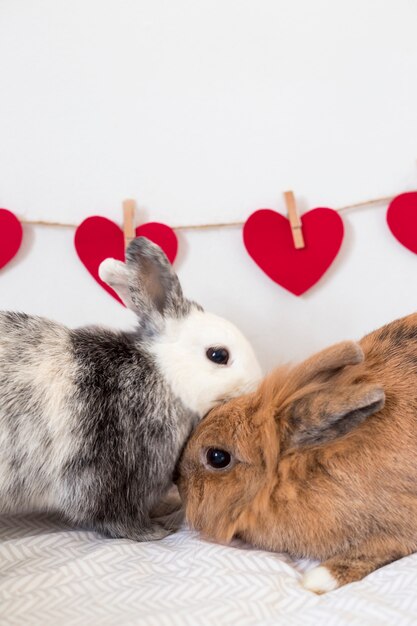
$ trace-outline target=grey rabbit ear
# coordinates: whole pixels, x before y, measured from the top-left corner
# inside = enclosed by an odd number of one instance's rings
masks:
[[[164,316],[180,316],[188,312],[188,302],[184,297],[179,280],[168,259],[160,247],[144,237],[138,237],[129,244],[126,253],[126,264],[129,274],[129,285],[132,301],[139,310],[155,311]]]
[[[179,317],[188,313],[191,304],[184,298],[178,278],[169,261],[159,246],[144,237],[138,237],[131,242],[126,251],[126,263],[112,259],[107,259],[100,264],[99,275],[101,279],[113,288],[128,308],[132,309],[141,319],[156,322],[158,317],[173,316]]]
[[[296,401],[292,408],[289,420],[292,432],[290,438],[291,444],[295,446],[316,445],[322,444],[343,436],[352,430],[368,417],[382,409],[385,402],[385,396],[384,391],[380,386],[372,384],[353,384],[330,390],[319,390],[303,397]]]

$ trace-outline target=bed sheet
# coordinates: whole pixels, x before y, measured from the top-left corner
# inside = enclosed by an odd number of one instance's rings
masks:
[[[206,542],[185,528],[160,542],[142,543],[102,538],[92,532],[71,529],[57,520],[42,516],[0,518],[0,623],[4,626],[62,626],[66,625],[99,626],[145,625],[150,626],[296,625],[351,626],[417,624],[417,555],[413,555],[380,569],[362,581],[321,596],[306,591],[300,585],[301,573],[315,564],[307,561],[293,563],[287,556],[253,549],[237,542],[231,548]]]

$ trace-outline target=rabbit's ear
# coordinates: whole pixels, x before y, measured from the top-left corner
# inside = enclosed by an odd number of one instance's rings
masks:
[[[355,428],[369,416],[379,411],[385,404],[385,395],[383,390],[380,386],[372,384],[350,384],[340,388],[320,390],[307,395],[297,400],[291,408],[288,423],[290,430],[290,446],[319,445],[343,436]]]
[[[134,308],[129,289],[129,279],[127,267],[123,262],[112,258],[106,258],[99,266],[98,272],[100,279],[113,289],[128,308],[132,309]]]
[[[189,308],[189,302],[184,298],[179,280],[168,259],[160,247],[144,237],[138,237],[129,244],[126,253],[126,264],[129,274],[129,284],[132,301],[139,311],[146,309],[149,313],[156,312],[164,316],[180,316],[186,314]]]
[[[131,242],[126,252],[126,263],[113,260],[106,260],[100,265],[99,274],[103,281],[113,288],[127,306],[134,311],[141,317],[153,318],[151,316],[180,316],[186,314],[189,308],[189,302],[184,299],[178,278],[166,256],[159,247],[146,238],[138,237]]]
[[[310,382],[322,374],[330,373],[345,366],[361,363],[364,359],[364,355],[362,349],[358,343],[351,341],[344,341],[325,349],[309,358],[302,363],[294,370],[299,381],[304,384]]]

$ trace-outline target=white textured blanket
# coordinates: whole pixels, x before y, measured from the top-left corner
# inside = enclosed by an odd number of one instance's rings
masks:
[[[81,625],[85,626],[164,625],[217,626],[230,625],[245,626],[258,624],[291,626],[388,625],[417,625],[417,554],[380,569],[362,581],[318,597],[300,587],[300,572],[312,565],[306,562],[294,564],[287,557],[247,548],[243,546],[225,547],[201,541],[194,533],[184,530],[160,542],[146,543],[104,539],[93,533],[68,529],[59,522],[43,517],[0,519],[0,621],[1,625],[48,626]]]

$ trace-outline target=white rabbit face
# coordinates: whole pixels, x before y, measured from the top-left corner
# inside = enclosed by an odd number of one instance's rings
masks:
[[[262,373],[252,347],[239,330],[230,322],[217,316],[192,307],[189,314],[181,318],[166,317],[164,329],[149,347],[156,358],[160,370],[164,378],[170,385],[173,391],[187,407],[202,416],[219,403],[247,392],[253,390],[261,379]]]
[[[205,312],[196,304],[184,298],[178,277],[161,249],[145,238],[139,237],[131,242],[126,252],[126,263],[111,259],[103,260],[99,270],[100,278],[116,291],[128,308],[132,309],[137,315],[140,340],[155,357],[162,376],[183,404],[201,417],[218,404],[226,400],[253,390],[261,378],[261,370],[250,344],[233,324],[224,319]]]

